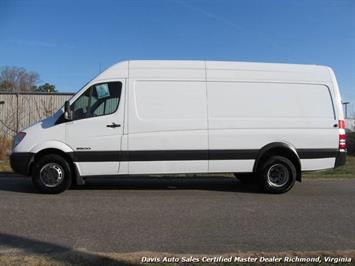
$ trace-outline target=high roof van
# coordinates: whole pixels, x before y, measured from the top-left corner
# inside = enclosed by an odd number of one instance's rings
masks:
[[[254,63],[202,61],[126,61],[113,65],[88,83],[59,110],[53,115],[25,129],[17,134],[11,156],[11,165],[15,172],[32,177],[34,187],[45,193],[59,193],[69,188],[72,183],[83,184],[87,176],[195,173],[234,173],[242,179],[255,180],[266,191],[272,193],[286,192],[294,185],[296,180],[301,181],[301,172],[333,168],[345,164],[346,150],[344,120],[341,104],[341,98],[335,76],[332,70],[327,66]]]

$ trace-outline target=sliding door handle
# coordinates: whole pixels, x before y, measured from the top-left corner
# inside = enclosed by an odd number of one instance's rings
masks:
[[[108,127],[113,128],[120,127],[122,126],[119,124],[115,124],[117,123],[111,122],[113,123],[105,126]]]

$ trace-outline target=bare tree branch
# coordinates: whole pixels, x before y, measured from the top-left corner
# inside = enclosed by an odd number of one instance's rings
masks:
[[[35,72],[28,72],[26,69],[22,68],[5,66],[1,71],[0,74],[0,90],[4,90],[10,92],[27,92],[32,90],[32,89],[39,80],[39,75]]]

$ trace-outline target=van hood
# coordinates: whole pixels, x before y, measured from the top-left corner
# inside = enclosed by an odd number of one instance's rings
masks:
[[[31,151],[37,147],[39,147],[49,141],[65,142],[65,123],[60,124],[56,124],[56,122],[63,113],[63,111],[59,109],[55,114],[40,121],[23,130],[21,130],[27,134],[25,136],[18,145],[14,147],[13,152],[26,152]]]
[[[51,127],[55,125],[56,122],[59,118],[64,112],[61,107],[56,113],[53,114],[53,115],[43,119],[39,121],[34,123],[28,127],[22,130],[23,132],[27,132],[35,128],[42,127],[40,128],[46,129]]]

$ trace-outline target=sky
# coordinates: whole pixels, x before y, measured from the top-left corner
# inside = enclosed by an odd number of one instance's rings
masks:
[[[102,0],[98,1],[86,0],[0,0],[0,66],[15,66],[39,73],[41,83],[49,82],[62,92],[75,92],[104,69],[119,61],[133,59],[217,60],[309,64],[326,65],[332,67],[337,77],[343,100],[352,102],[350,109],[355,113],[355,0]]]

